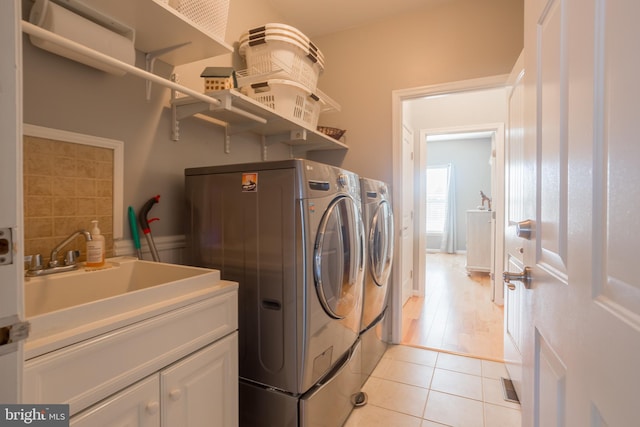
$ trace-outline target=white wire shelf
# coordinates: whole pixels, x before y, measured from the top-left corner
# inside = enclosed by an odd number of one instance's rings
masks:
[[[227,132],[229,136],[237,133],[250,132],[265,136],[266,145],[279,142],[298,147],[305,150],[317,150],[348,149],[347,145],[311,128],[304,122],[282,116],[269,108],[234,89],[230,89],[204,94],[219,100],[220,104],[212,105],[195,98],[187,96],[175,98],[170,101],[177,121],[193,115],[202,115],[222,121],[228,125]]]

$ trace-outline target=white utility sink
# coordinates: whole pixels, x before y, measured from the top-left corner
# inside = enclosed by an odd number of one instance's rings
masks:
[[[146,261],[131,257],[119,257],[107,259],[107,268],[93,270],[80,267],[75,271],[25,278],[25,316],[32,326],[25,350],[32,356],[70,344],[186,305],[207,297],[218,288],[228,286],[230,282],[221,281],[219,271],[209,269]]]

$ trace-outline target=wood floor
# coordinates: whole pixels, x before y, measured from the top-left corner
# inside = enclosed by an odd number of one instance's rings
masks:
[[[429,254],[427,256],[425,297],[411,297],[403,308],[403,344],[425,347],[494,360],[503,360],[503,307],[493,303],[490,296],[491,288],[488,274],[472,273],[469,277],[465,268],[465,254]]]

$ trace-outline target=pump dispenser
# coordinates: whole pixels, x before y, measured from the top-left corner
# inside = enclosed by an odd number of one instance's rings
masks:
[[[91,220],[92,225],[91,232],[92,240],[87,243],[87,252],[86,267],[102,267],[105,263],[105,239],[103,235],[101,235],[97,220]]]

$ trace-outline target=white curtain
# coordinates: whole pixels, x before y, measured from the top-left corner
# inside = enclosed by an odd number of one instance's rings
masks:
[[[453,164],[447,164],[447,190],[445,219],[440,250],[447,253],[456,253],[456,223],[455,182],[455,173]]]

